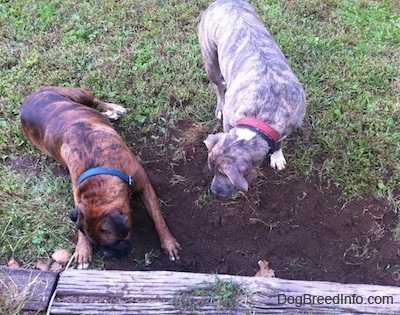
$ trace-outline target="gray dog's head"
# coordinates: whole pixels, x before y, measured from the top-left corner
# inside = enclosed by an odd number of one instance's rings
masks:
[[[226,133],[210,134],[204,142],[208,149],[208,163],[209,169],[213,172],[214,176],[211,186],[211,191],[216,194],[222,196],[229,196],[239,191],[247,191],[250,183],[257,178],[258,168],[266,154],[268,147],[263,140],[258,138],[257,136],[251,139],[243,139],[236,134],[237,127]]]

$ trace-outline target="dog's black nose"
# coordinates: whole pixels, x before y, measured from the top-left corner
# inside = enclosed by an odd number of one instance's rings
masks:
[[[117,257],[115,256],[115,252],[111,250],[105,249],[100,249],[101,253],[101,255],[105,258],[110,259],[114,259],[112,258],[116,259]]]
[[[129,240],[124,240],[117,244],[112,246],[105,245],[101,245],[99,248],[101,254],[106,258],[117,258],[115,259],[121,258],[125,256],[132,250],[133,246],[132,242]]]

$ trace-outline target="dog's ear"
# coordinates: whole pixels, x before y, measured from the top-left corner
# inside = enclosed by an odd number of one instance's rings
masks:
[[[129,217],[121,212],[119,209],[113,209],[107,216],[102,227],[103,229],[111,232],[121,238],[125,238],[128,234],[130,232],[130,228]]]
[[[212,134],[208,135],[207,139],[203,141],[205,142],[204,143],[209,150],[211,150],[219,140],[221,137],[221,133],[216,133],[218,134]]]
[[[224,172],[229,179],[232,183],[239,191],[244,191],[245,193],[248,189],[249,184],[242,174],[238,169],[238,168],[232,165],[228,165],[224,170]]]
[[[81,212],[82,211],[78,208],[76,207],[70,211],[70,216],[69,214],[70,219],[74,222],[77,222],[79,216]]]

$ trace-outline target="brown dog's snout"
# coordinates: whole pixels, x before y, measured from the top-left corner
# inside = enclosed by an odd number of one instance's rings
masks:
[[[130,239],[128,239],[121,241],[116,244],[110,245],[102,245],[98,248],[103,257],[112,259],[113,258],[121,258],[125,256],[132,250],[133,246],[132,242]]]

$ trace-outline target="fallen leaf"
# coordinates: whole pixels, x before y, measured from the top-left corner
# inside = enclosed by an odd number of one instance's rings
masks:
[[[42,271],[48,271],[50,267],[50,262],[45,262],[42,260],[38,260],[35,265],[35,269],[36,268]]]
[[[71,256],[68,250],[64,249],[60,249],[56,251],[55,251],[52,256],[53,260],[58,263],[67,263],[69,260]]]
[[[7,265],[9,266],[7,267],[14,268],[19,268],[21,267],[19,263],[14,259],[10,259],[10,260]]]
[[[259,260],[258,263],[259,268],[260,268],[255,275],[255,277],[275,277],[275,273],[273,269],[270,269],[268,266],[269,264],[270,263],[264,260]]]
[[[51,266],[49,271],[53,272],[57,272],[58,273],[62,271],[63,267],[62,265],[56,262],[53,262],[51,265]]]

